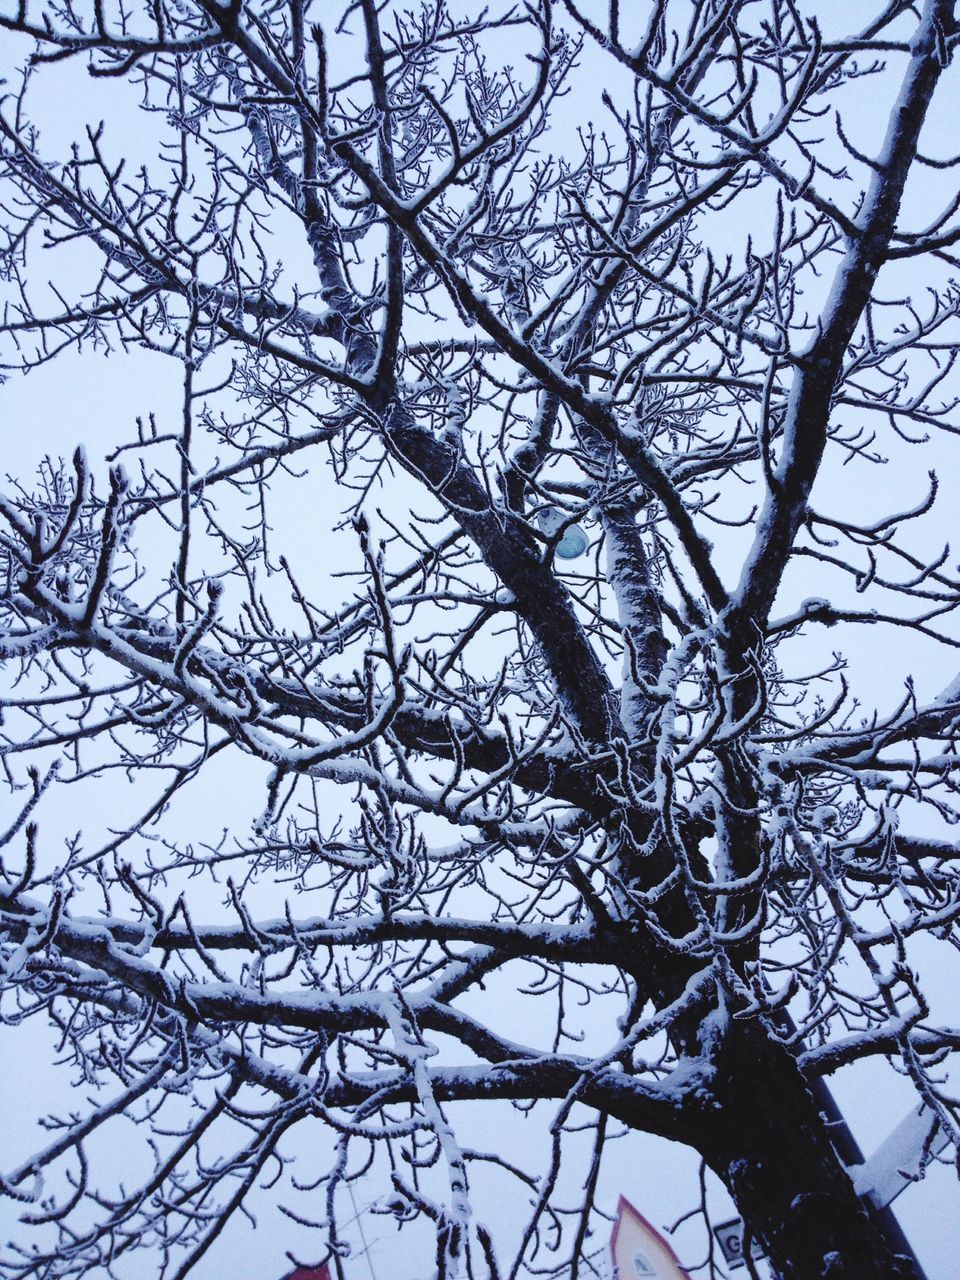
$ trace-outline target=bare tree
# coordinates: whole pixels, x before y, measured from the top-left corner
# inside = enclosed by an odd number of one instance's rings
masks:
[[[137,1274],[188,1275],[262,1182],[279,1176],[294,1127],[329,1128],[327,1171],[283,1202],[343,1275],[342,1191],[359,1177],[383,1182],[382,1209],[412,1232],[434,1223],[437,1276],[587,1275],[607,1134],[657,1134],[701,1153],[784,1278],[909,1276],[835,1150],[814,1083],[871,1056],[908,1078],[945,1134],[959,1137],[948,1071],[960,1034],[935,1016],[920,967],[952,963],[960,904],[955,841],[960,681],[954,674],[960,577],[937,540],[936,482],[913,488],[913,455],[957,428],[958,164],[923,127],[952,89],[953,0],[834,6],[857,30],[828,39],[809,0],[670,0],[463,5],[291,0],[18,0],[0,18],[11,51],[25,54],[2,109],[6,366],[33,375],[64,351],[124,373],[141,349],[168,372],[180,409],[108,424],[114,451],[10,479],[1,502],[3,555],[4,765],[13,801],[0,831],[4,1018],[23,1035],[47,1019],[84,1100],[0,1186],[21,1208],[19,1232],[0,1262],[3,1278]],[[546,1169],[459,1143],[457,1119],[506,1101],[553,1137]],[[943,692],[847,680],[841,649],[907,633],[926,672],[941,662]],[[513,1259],[470,1192],[491,1166],[531,1204]],[[61,844],[56,816],[111,776],[139,809]],[[56,93],[76,116],[77,145],[58,155],[36,123]],[[574,1131],[587,1131],[593,1155],[575,1212],[562,1166]],[[145,1147],[131,1174],[103,1157],[127,1116]],[[83,126],[78,67],[115,106],[106,126]],[[190,796],[234,822],[216,843],[192,838]],[[111,130],[139,109],[144,157],[124,156]],[[56,413],[72,451],[67,379]],[[256,775],[261,814],[250,827],[244,802]]]

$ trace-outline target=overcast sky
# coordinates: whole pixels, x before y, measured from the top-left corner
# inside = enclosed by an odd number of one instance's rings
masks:
[[[117,351],[107,359],[96,353],[70,351],[26,377],[13,372],[0,387],[1,471],[14,478],[28,478],[45,455],[67,458],[83,442],[103,486],[107,456],[120,440],[133,437],[136,418],[154,414],[162,432],[180,413],[180,384],[171,362],[159,356]],[[90,81],[76,67],[58,66],[38,76],[32,104],[48,154],[61,156],[84,122],[106,121],[105,140],[113,155],[136,155],[151,144],[128,88],[116,82]],[[615,1144],[602,1176],[598,1203],[610,1212],[623,1193],[658,1227],[666,1227],[695,1205],[699,1161],[694,1153],[634,1132]],[[0,1149],[3,1169],[16,1163],[31,1147],[36,1110],[68,1110],[75,1089],[69,1068],[51,1073],[52,1039],[33,1026],[26,1032],[0,1027],[6,1129]],[[934,455],[947,489],[960,470],[957,441],[945,439],[930,451],[891,450],[890,463],[873,469],[866,483],[860,470],[834,471],[817,490],[817,500],[870,514],[889,510],[893,496],[908,504],[922,495],[925,474]],[[257,1228],[238,1220],[196,1271],[197,1280],[233,1275],[239,1280],[273,1280],[286,1270],[282,1249],[290,1247],[311,1258],[310,1234],[275,1211],[276,1195],[256,1193]],[[956,1280],[960,1250],[960,1209],[954,1172],[935,1166],[922,1184],[907,1191],[895,1206],[929,1280]],[[210,770],[217,787],[179,802],[171,816],[195,842],[216,841],[227,821],[241,827],[254,819],[263,803],[259,768],[225,760]],[[912,1089],[881,1064],[865,1063],[830,1082],[861,1145],[868,1154],[913,1105]],[[888,695],[885,706],[896,704],[905,675],[915,675],[922,696],[935,693],[953,676],[939,652],[908,635],[877,649],[863,628],[863,640],[848,653],[851,676]],[[89,783],[81,794],[65,789],[43,815],[46,856],[55,863],[57,841],[82,828],[91,848],[139,801],[140,779]],[[543,1117],[523,1121],[505,1103],[496,1110],[462,1107],[464,1144],[523,1155],[538,1144],[547,1158]],[[424,1236],[424,1256],[397,1258],[391,1219],[364,1213],[364,1229],[371,1246],[368,1260],[347,1263],[347,1280],[421,1280],[429,1274],[431,1245]],[[330,511],[321,499],[306,518],[298,508],[296,536],[315,541],[318,579],[352,554],[327,532]],[[957,979],[920,945],[912,959],[922,967],[944,1018],[960,1019]],[[864,0],[806,3],[801,8],[820,17],[828,34],[854,27],[877,6]],[[496,1230],[516,1235],[527,1209],[516,1191],[491,1179],[486,1208],[494,1205]],[[317,1126],[298,1128],[286,1148],[299,1156],[298,1178],[321,1172],[317,1153],[327,1141]],[[944,109],[923,146],[935,155],[956,151],[956,117]],[[699,1226],[692,1222],[678,1232],[673,1244],[685,1265],[701,1262]],[[885,112],[859,114],[853,122],[860,147],[875,147]],[[572,123],[590,115],[589,73],[561,107]],[[926,536],[951,536],[959,492],[944,501]],[[257,902],[261,916],[281,912],[285,887],[262,884]],[[718,1221],[734,1214],[719,1181],[709,1177],[710,1210]],[[809,581],[792,585],[798,597],[830,594],[823,572],[811,571]],[[11,1236],[18,1206],[6,1198],[0,1201],[0,1236]],[[718,241],[740,246],[747,228],[735,222],[716,229]],[[220,911],[223,896],[213,888],[199,891],[201,905]],[[0,798],[0,826],[13,801],[4,793]],[[585,1175],[585,1148],[571,1178]],[[811,640],[828,654],[831,636]],[[924,197],[919,191],[910,197],[920,213]],[[590,1032],[589,1010],[582,1011],[584,1032]],[[343,587],[331,582],[331,605]],[[75,280],[85,271],[78,252]],[[728,565],[736,562],[732,539]],[[4,56],[16,54],[12,40]]]

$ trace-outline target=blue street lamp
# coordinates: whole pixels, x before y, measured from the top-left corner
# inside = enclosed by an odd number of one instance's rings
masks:
[[[555,556],[565,560],[571,560],[583,555],[589,545],[587,536],[579,524],[572,524],[564,529],[554,548]],[[560,531],[568,518],[565,513],[555,508],[548,507],[541,510],[536,517],[541,531],[548,537],[552,537]]]

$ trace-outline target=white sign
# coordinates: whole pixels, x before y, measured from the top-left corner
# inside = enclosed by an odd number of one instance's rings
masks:
[[[611,1251],[615,1280],[688,1280],[688,1274],[682,1268],[671,1246],[660,1234],[635,1208],[631,1203],[621,1196],[619,1201],[617,1217],[611,1238]]]
[[[908,1186],[922,1176],[925,1155],[938,1154],[947,1144],[949,1139],[938,1126],[937,1118],[922,1105],[912,1110],[864,1164],[851,1166],[849,1170],[858,1195],[869,1198],[878,1208],[886,1207]]]
[[[713,1231],[723,1253],[725,1261],[732,1271],[744,1267],[744,1240],[743,1219],[737,1218],[714,1226]],[[752,1240],[751,1257],[760,1259],[764,1254],[758,1241]]]

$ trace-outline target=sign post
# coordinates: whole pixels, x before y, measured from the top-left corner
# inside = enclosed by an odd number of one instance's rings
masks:
[[[869,1159],[848,1163],[848,1169],[858,1196],[871,1202],[876,1210],[889,1214],[889,1206],[898,1195],[921,1176],[926,1159],[939,1153],[947,1144],[948,1140],[927,1108],[922,1104],[909,1113],[884,1141]],[[743,1267],[743,1219],[737,1218],[714,1226],[713,1231],[727,1264],[732,1271]],[[832,1124],[844,1124],[844,1137],[850,1145],[854,1141],[833,1103],[835,1114],[830,1116]],[[764,1256],[760,1247],[754,1240],[751,1252],[755,1259]],[[916,1274],[922,1280],[919,1264],[910,1250],[909,1255]],[[901,1232],[902,1250],[905,1254],[909,1247]],[[849,1149],[840,1153],[849,1158]]]

